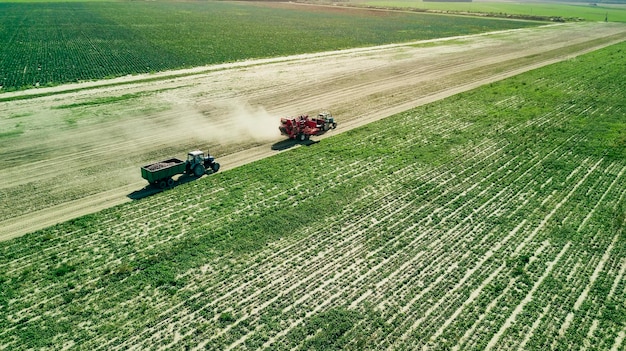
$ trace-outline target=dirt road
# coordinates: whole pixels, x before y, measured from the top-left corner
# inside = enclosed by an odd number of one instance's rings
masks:
[[[12,134],[0,144],[0,198],[0,240],[5,240],[143,196],[146,182],[140,178],[139,166],[168,157],[184,157],[187,151],[198,148],[211,151],[226,170],[278,153],[275,146],[283,140],[277,129],[279,117],[328,110],[332,111],[340,125],[321,139],[399,112],[532,69],[563,60],[625,40],[626,25],[611,23],[575,23],[410,43],[243,62],[142,76],[135,76],[13,93],[0,94],[0,131]],[[7,101],[14,96],[30,97],[26,99]]]

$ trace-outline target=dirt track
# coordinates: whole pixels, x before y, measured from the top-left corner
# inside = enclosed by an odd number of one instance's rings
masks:
[[[325,109],[332,111],[339,123],[338,129],[329,133],[327,137],[396,113],[529,70],[576,56],[626,39],[626,25],[611,23],[576,23],[396,45],[252,61],[144,76],[138,76],[13,93],[0,94],[0,100],[17,95],[49,93],[52,95],[0,103],[0,132],[15,130],[22,134],[10,138],[0,149],[0,199],[0,240],[6,240],[63,221],[119,204],[147,194],[145,181],[140,178],[139,166],[168,157],[183,158],[189,149],[208,149],[218,157],[224,171],[277,153],[276,145],[285,139],[278,135],[277,126],[279,116],[312,113]]]

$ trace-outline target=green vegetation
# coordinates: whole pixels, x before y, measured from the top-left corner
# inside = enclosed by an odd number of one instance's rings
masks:
[[[626,76],[626,42],[433,103],[327,139],[310,147],[301,147],[146,198],[65,223],[0,244],[0,349],[71,348],[102,350],[167,348],[252,349],[420,349],[425,346],[440,349],[583,349],[623,349],[626,329],[626,230],[626,86],[622,77]]]
[[[499,2],[495,1],[481,2],[448,2],[401,0],[367,0],[365,1],[354,1],[355,4],[365,6],[418,9],[445,12],[462,12],[488,14],[500,17],[520,15],[530,17],[534,16],[550,18],[560,18],[567,20],[603,21],[606,19],[611,22],[626,22],[626,4],[607,3],[588,1],[577,3],[552,2],[548,1],[540,2]]]
[[[69,104],[61,105],[55,108],[59,109],[76,108],[74,107],[89,106],[98,105],[134,99],[145,95],[145,93],[133,93],[131,94],[125,94],[120,96],[116,96],[99,98],[84,102]]]
[[[0,139],[19,136],[20,135],[24,133],[23,128],[22,128],[20,123],[19,123],[14,126],[14,128],[8,131],[0,131]]]
[[[408,13],[387,13],[376,11],[266,3],[186,2],[0,2],[0,83],[2,91],[54,85],[61,83],[91,80],[243,60],[253,58],[269,57],[443,37],[539,25],[533,22],[495,21],[491,19],[473,18],[437,17]]]

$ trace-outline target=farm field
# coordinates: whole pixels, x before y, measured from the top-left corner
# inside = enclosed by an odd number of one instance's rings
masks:
[[[244,60],[252,58],[263,58],[446,37],[462,34],[474,34],[488,31],[539,26],[540,22],[503,21],[484,18],[461,18],[357,9],[309,6],[272,2],[181,2],[177,1],[141,2],[126,1],[44,2],[0,2],[0,80],[0,92],[116,77]]]
[[[300,147],[145,198],[0,243],[0,324],[0,350],[53,349],[134,350],[160,349],[297,350],[307,349],[378,350],[482,349],[489,350],[624,350],[626,341],[626,106],[625,74],[626,42],[620,43],[424,105],[319,141],[314,147]]]
[[[0,176],[3,181],[0,187],[0,236],[3,240],[137,198],[147,183],[140,177],[139,166],[170,157],[184,157],[188,150],[209,148],[226,170],[250,161],[278,153],[273,147],[283,140],[278,134],[278,117],[328,109],[336,116],[340,127],[330,135],[478,86],[622,41],[626,38],[626,25],[613,23],[571,23],[433,40],[242,62],[203,67],[196,70],[178,71],[37,89],[34,97],[31,90],[1,94],[8,100],[0,101]]]
[[[619,3],[616,1],[611,3],[582,1],[576,2],[542,1],[510,1],[482,0],[467,2],[411,1],[396,0],[388,1],[354,0],[349,2],[354,5],[406,9],[418,9],[437,12],[456,12],[480,14],[486,14],[490,16],[507,17],[525,16],[532,17],[559,18],[569,21],[590,21],[597,22],[601,21],[626,22],[626,2]]]

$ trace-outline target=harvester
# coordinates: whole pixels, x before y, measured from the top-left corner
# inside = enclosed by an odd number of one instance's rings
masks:
[[[302,141],[308,140],[313,135],[318,135],[322,134],[330,129],[335,129],[338,124],[334,121],[334,117],[328,112],[320,112],[316,118],[311,118],[307,115],[301,115],[297,117],[287,118],[281,118],[281,124],[279,127],[281,134],[287,136],[291,139]]]

